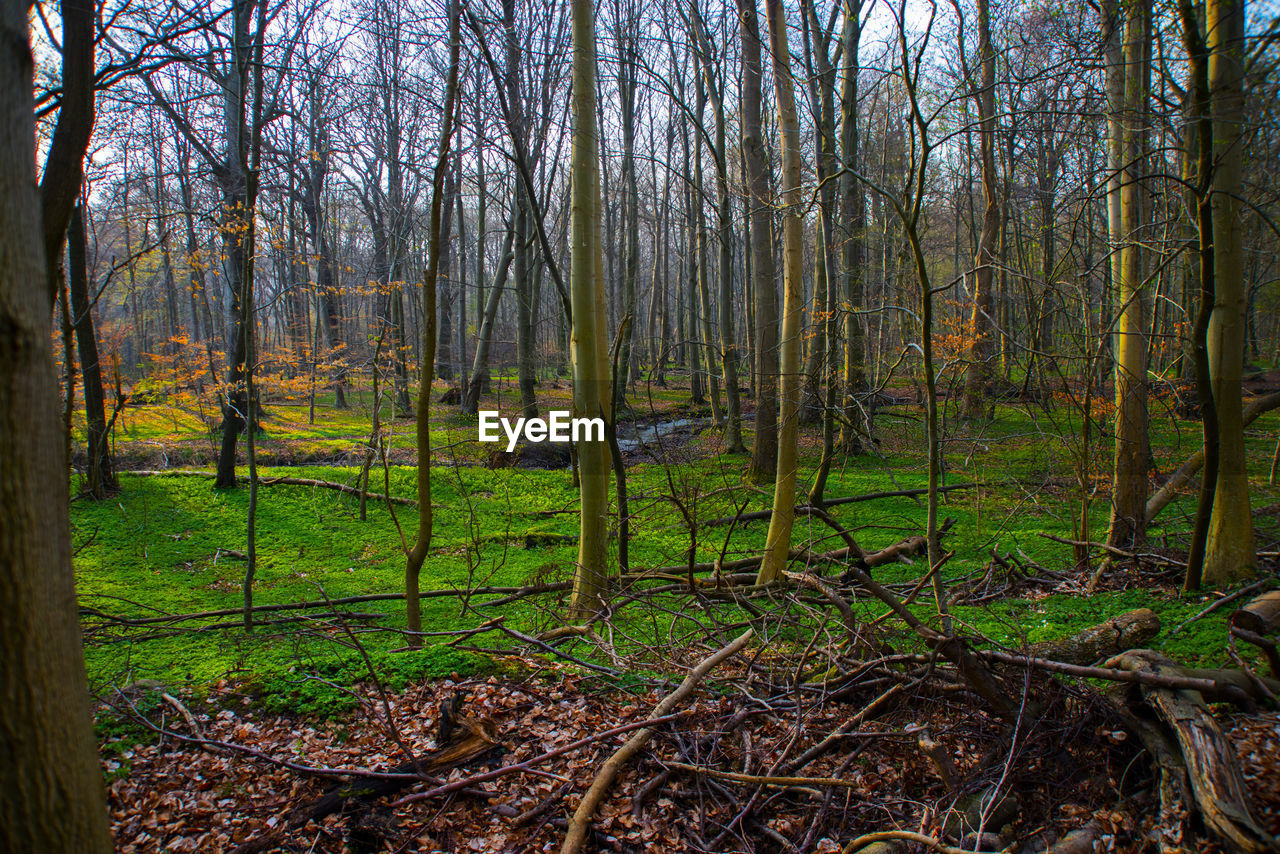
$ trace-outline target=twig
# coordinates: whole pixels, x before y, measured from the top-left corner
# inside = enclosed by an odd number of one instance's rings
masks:
[[[1175,628],[1168,634],[1170,638],[1178,634],[1191,624],[1206,616],[1219,608],[1274,582],[1275,578],[1267,577],[1246,586],[1215,601]]]
[[[809,786],[829,786],[847,788],[857,788],[864,784],[856,780],[828,778],[755,775],[724,771],[680,762],[663,760],[662,764],[673,768],[692,772],[718,779],[757,785],[780,787]]]
[[[568,830],[560,854],[577,854],[583,847],[595,813],[623,764],[646,744],[654,732],[653,728],[648,727],[636,733],[604,763],[570,821]],[[704,660],[692,670],[679,687],[665,698],[654,708],[649,717],[654,720],[667,714],[692,693],[702,679],[719,664],[745,647],[755,632],[749,629],[740,636]]]

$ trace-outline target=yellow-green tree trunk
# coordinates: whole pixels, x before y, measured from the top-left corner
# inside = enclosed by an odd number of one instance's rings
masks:
[[[605,402],[610,400],[610,385],[604,336],[606,323],[600,219],[599,146],[596,105],[596,54],[593,0],[572,0],[573,65],[573,105],[571,273],[572,326],[571,353],[574,387],[574,418],[603,418]],[[570,606],[570,618],[578,619],[598,610],[604,602],[607,579],[608,450],[604,441],[589,437],[577,445],[581,502],[579,551]]]
[[[1256,565],[1242,422],[1241,377],[1244,353],[1246,292],[1242,266],[1242,232],[1239,197],[1242,191],[1241,160],[1241,129],[1245,107],[1243,85],[1245,54],[1245,0],[1207,0],[1206,9],[1209,56],[1208,72],[1214,136],[1213,142],[1215,169],[1211,186],[1213,215],[1215,302],[1209,328],[1208,345],[1212,388],[1217,411],[1219,440],[1219,466],[1204,567],[1204,581],[1213,586],[1252,574]]]
[[[783,241],[784,285],[780,349],[781,410],[774,498],[764,557],[758,575],[758,583],[767,583],[778,577],[787,562],[792,535],[797,474],[797,439],[801,378],[800,340],[803,297],[803,195],[801,191],[801,156],[799,130],[787,43],[785,19],[780,0],[765,0],[772,53],[782,160]]]
[[[1113,267],[1118,312],[1115,340],[1115,451],[1111,522],[1108,540],[1114,546],[1127,547],[1144,538],[1149,454],[1147,395],[1147,321],[1142,238],[1145,210],[1144,176],[1148,119],[1150,6],[1148,0],[1135,0],[1124,7],[1121,67],[1110,67],[1107,73],[1123,73],[1123,102],[1120,106],[1118,126],[1122,144],[1120,181],[1118,189],[1119,221],[1112,228],[1113,252],[1118,252],[1118,262]]]

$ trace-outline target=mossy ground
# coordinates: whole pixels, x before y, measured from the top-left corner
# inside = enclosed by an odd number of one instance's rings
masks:
[[[940,515],[956,520],[945,546],[955,553],[943,573],[951,580],[978,571],[997,553],[1019,553],[1052,570],[1071,570],[1071,549],[1040,535],[1075,536],[1083,486],[1091,495],[1088,536],[1102,539],[1107,519],[1109,443],[1095,435],[1088,465],[1082,467],[1079,417],[1067,408],[1019,404],[997,406],[994,420],[978,425],[947,417],[944,445],[947,483],[976,482],[980,487],[945,496]],[[245,550],[248,489],[215,491],[211,479],[123,474],[120,493],[107,501],[78,500],[71,509],[81,605],[116,614],[181,613],[239,607],[245,564],[220,550]],[[421,577],[424,590],[567,580],[576,555],[576,494],[567,471],[483,468],[473,420],[452,407],[436,406],[435,545]],[[281,626],[173,634],[139,642],[90,637],[86,653],[91,682],[99,689],[147,678],[173,684],[207,685],[228,678],[270,707],[322,713],[344,707],[342,686],[367,676],[367,666],[343,630]],[[356,500],[329,490],[290,486],[262,487],[258,504],[256,603],[262,604],[400,591],[404,560],[400,529],[411,537],[417,512],[397,505],[398,526],[385,505],[370,500],[366,521],[360,519]],[[1061,637],[1132,607],[1149,606],[1161,615],[1165,630],[1155,643],[1176,659],[1205,666],[1225,662],[1226,609],[1197,621],[1171,638],[1169,633],[1222,593],[1182,595],[1175,578],[1086,597],[1064,593],[953,609],[966,629],[1012,645]],[[640,462],[629,468],[633,569],[683,564],[689,539],[671,493],[701,520],[770,506],[773,488],[744,482],[745,456],[719,454],[720,436],[712,428],[666,462]],[[827,497],[925,486],[926,472],[920,409],[898,405],[877,416],[878,452],[834,461]],[[357,396],[348,410],[320,400],[313,425],[306,406],[268,405],[259,445],[268,458],[282,460],[325,452],[361,459],[369,428],[369,408]],[[402,654],[403,637],[390,631],[359,635],[382,678],[393,684],[495,666],[482,656],[442,645]],[[127,412],[117,427],[117,449],[127,453],[209,445],[208,419],[161,402]],[[832,512],[868,550],[886,546],[925,528],[924,499],[893,498],[837,506]],[[1199,444],[1199,424],[1157,410],[1151,419],[1155,471],[1166,474]],[[1267,480],[1279,420],[1273,413],[1247,431],[1255,508],[1276,503],[1280,491]],[[760,553],[767,523],[736,526],[726,548],[727,526],[700,531],[697,559],[711,561],[725,548],[727,559]],[[469,610],[461,598],[443,597],[423,600],[424,630],[443,631],[475,625],[496,614]],[[1150,535],[1157,546],[1184,547],[1191,499],[1185,496],[1163,514]],[[262,466],[261,475],[286,474],[356,484],[359,468],[354,465]],[[637,643],[665,639],[671,618],[634,608],[624,612],[628,635]],[[508,625],[523,630],[546,627],[554,616],[546,598],[502,607]],[[654,389],[635,395],[636,407],[662,415],[688,411],[685,391]],[[385,473],[394,495],[414,497],[414,467],[391,464]],[[380,626],[403,627],[402,602],[347,605],[352,611],[384,613]],[[411,458],[412,422],[392,420],[392,460]],[[806,490],[819,459],[816,430],[803,437],[801,483]],[[821,540],[819,548],[840,547],[830,530],[800,518],[795,538]],[[1274,550],[1277,528],[1275,513],[1257,517],[1260,548]],[[907,581],[921,576],[919,563],[879,569],[882,580]],[[543,407],[567,400],[567,389],[544,388]],[[879,615],[880,603],[860,600],[854,608]],[[513,412],[513,391],[505,389],[498,408]],[[370,486],[382,489],[383,471],[375,467]]]

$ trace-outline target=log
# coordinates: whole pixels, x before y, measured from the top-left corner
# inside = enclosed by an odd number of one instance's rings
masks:
[[[1264,636],[1275,633],[1280,627],[1280,590],[1274,590],[1257,597],[1244,607],[1231,614],[1230,623],[1233,628],[1240,628]]]
[[[1086,629],[1068,638],[1033,644],[1028,653],[1033,657],[1080,665],[1088,665],[1132,649],[1143,647],[1160,632],[1161,624],[1159,617],[1151,609],[1139,608],[1112,617],[1102,623]]]
[[[1230,850],[1242,854],[1260,854],[1280,852],[1280,842],[1262,827],[1252,813],[1249,794],[1233,745],[1223,733],[1199,692],[1144,686],[1140,691],[1143,699],[1170,732],[1179,749],[1194,798],[1194,804],[1187,804],[1188,809],[1197,809],[1203,818],[1205,827],[1222,840]],[[1107,661],[1109,667],[1161,674],[1182,673],[1181,669],[1168,658],[1149,650],[1132,650]]]

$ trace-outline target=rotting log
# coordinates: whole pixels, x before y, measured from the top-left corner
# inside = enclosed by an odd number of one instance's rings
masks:
[[[1144,686],[1138,689],[1143,702],[1154,712],[1177,745],[1194,800],[1185,807],[1199,811],[1206,828],[1223,841],[1229,849],[1240,854],[1260,854],[1280,852],[1280,842],[1263,828],[1253,815],[1247,786],[1232,744],[1223,733],[1199,692]],[[1180,674],[1184,671],[1168,658],[1149,650],[1132,650],[1109,659],[1107,667],[1160,674]],[[1144,727],[1137,733],[1157,758],[1169,750]],[[1182,789],[1171,781],[1163,784],[1161,788]]]
[[[1114,616],[1103,622],[1064,639],[1043,642],[1032,645],[1028,653],[1033,657],[1053,660],[1071,664],[1088,665],[1132,649],[1143,647],[1159,633],[1162,624],[1157,614],[1146,608],[1139,608]]]
[[[1231,614],[1230,621],[1232,627],[1238,627],[1260,635],[1274,634],[1280,627],[1280,590],[1274,590],[1256,597],[1249,604]]]
[[[1234,612],[1229,619],[1230,633],[1233,638],[1243,640],[1260,649],[1266,656],[1274,677],[1280,678],[1280,654],[1277,650],[1276,641],[1271,637],[1280,627],[1280,589],[1263,594],[1257,597],[1244,607]]]

